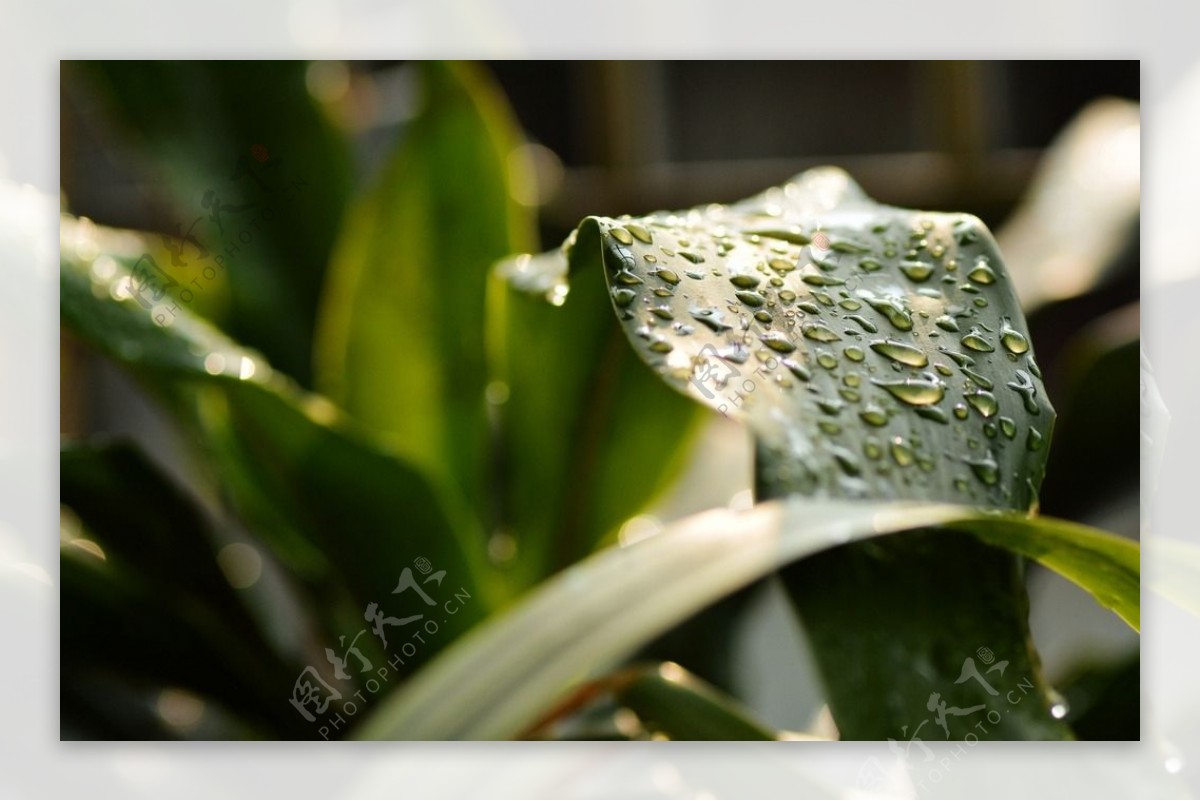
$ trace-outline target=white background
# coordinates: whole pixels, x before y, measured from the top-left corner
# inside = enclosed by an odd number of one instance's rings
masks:
[[[338,5],[328,0],[192,0],[188,2],[59,2],[0,2],[0,509],[0,795],[123,797],[381,796],[436,797],[860,797],[864,764],[882,769],[881,793],[901,797],[1193,797],[1200,791],[1200,621],[1149,589],[1172,563],[1157,543],[1160,536],[1200,544],[1191,514],[1194,440],[1189,418],[1200,395],[1192,344],[1170,338],[1195,326],[1186,307],[1200,309],[1200,297],[1159,307],[1155,299],[1190,291],[1183,282],[1200,274],[1196,229],[1200,219],[1200,54],[1194,46],[1200,8],[1196,4],[1020,1],[975,6],[957,2],[616,2],[449,0],[357,0]],[[1143,63],[1143,247],[1146,347],[1173,419],[1167,439],[1157,435],[1143,470],[1160,469],[1160,491],[1144,497],[1144,514],[1153,521],[1144,541],[1143,684],[1143,743],[998,743],[938,752],[946,761],[935,782],[927,766],[913,775],[880,745],[839,743],[716,744],[438,744],[434,743],[140,744],[59,743],[57,687],[58,310],[57,306],[58,60],[93,57],[314,57],[807,58],[1011,57],[1140,58]],[[1147,433],[1166,424],[1161,411],[1143,420]]]

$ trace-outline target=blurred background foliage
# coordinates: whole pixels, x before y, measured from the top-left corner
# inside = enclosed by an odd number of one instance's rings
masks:
[[[559,242],[586,214],[633,214],[741,198],[821,163],[842,165],[877,200],[898,206],[974,212],[996,231],[1023,300],[1058,421],[1041,511],[1138,536],[1137,62],[720,62],[285,63],[64,62],[62,87],[63,285],[62,391],[63,613],[63,737],[316,737],[314,729],[286,703],[298,672],[363,626],[363,606],[387,600],[401,570],[423,556],[476,599],[398,674],[406,676],[464,630],[600,546],[637,540],[691,511],[750,503],[751,457],[746,434],[667,389],[624,343],[598,275],[573,279],[569,306],[547,304],[488,274],[497,258]],[[802,639],[770,581],[726,599],[641,651],[641,660],[674,660],[783,730],[809,728],[822,705]],[[1080,593],[1031,569],[1034,636],[1083,736],[1137,737],[1137,704],[1102,700],[1137,676],[1137,641]],[[105,277],[105,257],[134,270],[146,254],[167,290],[139,315],[98,313],[90,285]],[[644,736],[591,710],[567,732],[577,736]],[[654,673],[620,686],[617,697],[647,696],[652,718],[684,682],[648,696]],[[215,330],[154,323],[174,313],[207,319]],[[386,655],[363,639],[364,655],[379,665]],[[151,232],[136,242],[110,228]],[[688,700],[706,710],[707,689]]]

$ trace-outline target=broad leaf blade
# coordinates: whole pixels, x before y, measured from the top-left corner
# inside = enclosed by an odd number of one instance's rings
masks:
[[[711,408],[748,423],[759,438],[759,483],[775,494],[790,492],[826,497],[926,499],[1024,510],[1035,504],[1053,419],[1019,307],[990,234],[975,217],[894,209],[871,201],[841,171],[822,168],[738,204],[632,219],[588,218],[577,231],[569,252],[574,269],[604,267],[614,308],[636,350],[671,385]]]
[[[756,483],[759,499],[788,496],[929,500],[1025,510],[1035,506],[1053,419],[1016,297],[990,233],[975,217],[890,208],[872,201],[839,169],[819,169],[730,207],[716,205],[635,219],[588,218],[567,244],[573,265],[604,272],[613,306],[637,352],[673,386],[712,408],[747,423],[757,437]],[[1026,603],[1017,563],[973,542],[957,544],[940,558],[916,540],[891,547],[887,560],[855,546],[787,571],[786,585],[815,643],[837,723],[848,740],[882,738],[914,721],[905,699],[885,678],[925,655],[982,636],[1013,652],[1015,670],[1041,681],[1024,614]],[[1002,736],[1042,738],[1063,730],[1049,713],[1048,690],[1038,684],[1043,703],[1022,706]],[[939,625],[929,614],[943,599],[966,598],[955,616]],[[944,660],[930,666],[929,674],[953,681],[955,666]],[[873,666],[886,676],[842,669],[844,663]],[[895,606],[897,592],[912,601],[913,615]],[[982,687],[962,703],[988,702]],[[896,635],[896,646],[881,652],[879,639]]]
[[[489,344],[492,375],[503,389],[503,401],[494,405],[497,427],[496,480],[502,500],[501,521],[516,542],[519,554],[512,567],[521,572],[520,584],[527,585],[584,557],[675,478],[693,434],[705,411],[671,390],[631,351],[606,302],[606,287],[599,271],[583,271],[573,276],[567,292],[565,259],[557,252],[502,264],[490,287]]]
[[[802,557],[859,540],[942,524],[957,530],[962,523],[983,520],[1013,534],[1016,542],[1032,540],[1047,522],[1016,515],[997,516],[953,506],[809,501],[766,502],[745,513],[714,511],[686,519],[635,545],[601,551],[552,579],[510,611],[469,634],[414,678],[412,684],[378,710],[359,734],[370,739],[487,739],[512,737],[527,729],[570,689],[591,676],[597,676],[649,640],[735,590]],[[1089,590],[1098,579],[1087,570],[1074,573]],[[1137,606],[1135,590],[1123,600]],[[1007,547],[1010,538],[997,535],[996,542]],[[1094,534],[1107,543],[1108,535]]]
[[[129,370],[162,395],[205,444],[202,452],[212,470],[237,478],[227,486],[234,494],[235,505],[283,561],[303,576],[327,580],[322,568],[331,565],[343,588],[361,605],[374,601],[386,606],[400,573],[421,556],[447,572],[447,582],[467,588],[478,601],[451,619],[451,628],[462,630],[485,614],[486,567],[473,560],[479,555],[458,538],[475,541],[470,521],[452,517],[439,488],[406,462],[368,442],[326,399],[301,392],[255,352],[245,350],[202,321],[182,313],[163,326],[128,295],[131,279],[124,255],[114,254],[111,266],[99,272],[64,247],[61,269],[61,319],[81,338]],[[64,237],[74,237],[75,220],[63,219]],[[440,647],[454,635],[449,631],[433,647]]]
[[[533,220],[511,197],[508,158],[518,139],[508,111],[486,76],[467,64],[421,63],[423,107],[370,193],[354,206],[340,235],[322,305],[317,358],[318,387],[379,438],[415,464],[450,481],[470,505],[486,501],[486,449],[484,315],[487,271],[495,260],[530,246]],[[479,520],[487,519],[484,509],[474,508]]]
[[[1028,527],[1013,527],[1004,519],[982,518],[962,525],[983,542],[1002,547],[1035,560],[1087,590],[1100,605],[1112,611],[1136,631],[1140,631],[1140,548],[1135,542],[1082,525],[1052,518],[1038,518]]]
[[[331,246],[351,187],[350,145],[317,108],[306,87],[307,61],[225,62],[105,61],[74,63],[107,97],[120,125],[140,141],[163,177],[163,189],[174,207],[175,236],[186,238],[177,255],[188,277],[169,295],[172,303],[189,304],[183,289],[200,296],[210,291],[210,270],[228,278],[233,298],[225,329],[236,339],[263,352],[275,366],[306,386],[310,384],[313,334],[319,295]]]

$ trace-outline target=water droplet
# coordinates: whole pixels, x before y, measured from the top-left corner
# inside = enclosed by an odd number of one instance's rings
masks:
[[[861,474],[861,466],[857,457],[847,449],[837,446],[830,446],[830,451],[841,468],[846,474],[853,476],[857,476]]]
[[[843,377],[843,383],[847,386],[855,388],[861,385],[861,377],[855,373],[849,373]]]
[[[689,313],[692,317],[715,333],[721,333],[730,329],[731,326],[722,321],[722,313],[718,310],[714,308],[702,308],[694,307],[689,309]]]
[[[772,269],[782,273],[790,272],[796,268],[796,264],[786,259],[775,258],[768,260],[768,266]]]
[[[637,264],[631,251],[610,239],[602,251],[602,259],[610,272],[617,273],[631,269]]]
[[[863,448],[864,455],[871,460],[879,460],[883,455],[883,450],[878,440],[872,437],[864,439]]]
[[[1022,398],[1026,411],[1032,415],[1038,415],[1040,410],[1035,400],[1037,390],[1030,375],[1022,370],[1015,370],[1015,381],[1009,382],[1005,385],[1018,393]]]
[[[658,307],[651,307],[650,312],[660,319],[669,320],[673,320],[674,318],[668,306],[660,306]]]
[[[653,264],[659,262],[656,256],[652,254],[645,254],[643,257],[646,262]]]
[[[1029,356],[1027,360],[1031,374],[1041,380],[1042,377],[1042,373],[1036,362],[1032,356]]]
[[[859,267],[866,272],[874,272],[882,269],[883,265],[875,259],[871,258],[865,258],[859,261]]]
[[[670,352],[674,346],[664,339],[655,339],[649,346],[649,350],[658,353],[664,354]]]
[[[928,359],[925,353],[918,348],[896,340],[887,339],[880,341],[870,343],[871,349],[895,362],[914,367],[925,367],[928,363]]]
[[[836,399],[821,397],[816,398],[816,404],[821,411],[832,416],[838,416],[844,407],[844,404]]]
[[[940,375],[948,377],[948,376],[952,375],[952,371],[950,367],[944,364],[940,363],[934,363],[933,367]]]
[[[869,404],[859,412],[859,417],[866,423],[873,426],[882,426],[886,425],[888,421],[888,417],[885,411],[880,407],[874,404]]]
[[[835,240],[830,239],[829,248],[835,252],[853,254],[859,254],[867,252],[868,248],[860,244],[846,240],[839,239]]]
[[[671,270],[663,268],[655,271],[651,274],[672,285],[676,285],[680,283],[680,279],[677,273]]]
[[[903,467],[910,466],[915,460],[915,455],[912,449],[905,443],[901,437],[896,437],[891,441],[890,448],[890,452],[894,461],[898,466]]]
[[[967,402],[980,414],[985,418],[991,418],[998,410],[998,403],[995,397],[991,392],[983,391],[979,391],[965,395]]]
[[[936,318],[935,323],[938,327],[949,332],[959,332],[959,327],[956,321],[948,315],[943,314]]]
[[[616,274],[616,279],[620,284],[632,286],[639,285],[643,283],[642,279],[635,274],[624,270]]]
[[[789,353],[795,351],[796,347],[785,335],[777,332],[769,332],[760,336],[761,341],[769,348],[780,353]]]
[[[950,350],[941,345],[938,350],[947,356],[956,363],[959,367],[969,367],[974,365],[974,359],[968,355]]]
[[[992,381],[981,374],[966,367],[961,367],[961,372],[982,389],[989,390],[993,389],[994,385]]]
[[[945,411],[940,406],[930,405],[928,406],[920,406],[915,408],[915,413],[922,418],[929,419],[942,424],[948,424],[949,419]]]
[[[850,361],[857,362],[862,362],[865,358],[865,352],[857,346],[851,346],[845,347],[843,353]]]
[[[820,351],[817,355],[816,359],[818,364],[824,368],[830,370],[835,369],[838,363],[836,357],[828,351]]]
[[[797,297],[794,291],[784,289],[779,292],[778,296],[781,302],[788,304],[795,301]]]
[[[999,480],[999,468],[990,451],[982,459],[968,459],[964,461],[971,469],[974,474],[980,481],[989,486],[997,484]]]
[[[770,313],[764,310],[760,310],[754,314],[755,319],[761,323],[766,324],[772,324],[773,319]]]
[[[787,228],[759,228],[746,231],[747,235],[759,236],[783,241],[802,246],[809,244],[810,238],[801,231],[800,227],[793,227]]]
[[[731,345],[718,351],[717,355],[724,360],[737,364],[741,364],[745,363],[749,356],[749,352],[743,344],[739,342]]]
[[[627,231],[644,244],[652,244],[653,240],[649,231],[641,225],[634,223],[627,223],[625,227]]]
[[[962,338],[961,344],[965,347],[978,352],[993,352],[995,348],[986,338],[981,330],[977,326],[971,328],[967,335]]]
[[[857,403],[861,401],[861,397],[860,393],[853,389],[849,388],[840,388],[837,393],[846,401],[850,403]]]
[[[608,232],[618,241],[624,245],[631,245],[633,241],[633,238],[630,232],[624,228],[620,227],[614,227]]]
[[[998,431],[996,424],[988,421],[983,427],[983,432],[986,437],[993,440],[997,435]]]
[[[915,261],[904,261],[900,263],[899,268],[904,275],[912,281],[918,283],[926,281],[933,274],[933,267],[925,262]]]
[[[805,366],[793,360],[785,359],[781,362],[791,373],[801,380],[808,382],[811,378],[811,373]]]
[[[842,429],[840,425],[831,421],[822,420],[818,422],[818,428],[825,433],[831,435],[836,435],[841,433]]]
[[[1005,348],[1012,353],[1017,354],[1023,354],[1029,350],[1029,344],[1027,338],[1017,330],[1012,327],[1010,319],[1006,317],[1002,319],[1000,334],[1001,341]]]
[[[1004,436],[1012,439],[1017,436],[1017,425],[1011,417],[1000,417],[1000,430],[1004,432]]]
[[[955,403],[952,409],[954,417],[960,420],[964,420],[967,419],[969,413],[965,404],[961,403]]]
[[[872,379],[872,383],[884,389],[897,399],[912,406],[928,406],[939,402],[944,396],[945,390],[942,384],[927,380],[910,378],[898,381],[884,381],[877,379]]]
[[[977,283],[985,285],[990,285],[996,282],[996,275],[990,266],[987,258],[981,255],[976,261],[973,267],[967,274],[968,278]]]
[[[856,323],[865,331],[869,333],[877,333],[878,331],[877,327],[872,323],[859,315],[847,315],[845,319]]]
[[[683,258],[694,264],[704,263],[705,259],[702,255],[689,251],[680,251],[678,255]]]
[[[809,301],[804,301],[798,304],[797,303],[797,308],[807,313],[821,315],[822,311],[819,306]]]
[[[636,292],[626,288],[618,288],[611,291],[614,301],[617,306],[622,308],[627,307],[636,299]]]
[[[804,337],[811,340],[821,342],[828,342],[840,340],[840,336],[823,324],[821,323],[809,323],[802,325],[801,331]]]
[[[913,325],[910,313],[901,300],[890,297],[883,298],[871,297],[865,297],[866,302],[876,311],[884,315],[895,328],[902,331],[908,331],[912,330]]]
[[[839,307],[849,311],[856,311],[862,308],[862,304],[850,298],[846,298],[838,302]]]
[[[757,308],[764,305],[765,299],[756,292],[745,290],[735,292],[735,296],[743,303],[749,306]]]
[[[762,279],[755,276],[747,274],[735,274],[728,279],[735,286],[744,289],[752,289],[758,286]]]
[[[1044,442],[1044,436],[1035,428],[1030,428],[1026,441],[1026,446],[1029,451],[1038,451],[1042,449]]]
[[[805,283],[812,286],[837,286],[844,285],[844,281],[838,278],[830,277],[814,272],[807,272],[801,275],[801,280]]]

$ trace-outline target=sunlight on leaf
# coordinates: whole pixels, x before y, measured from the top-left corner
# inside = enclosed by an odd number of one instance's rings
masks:
[[[579,682],[601,674],[645,642],[739,588],[805,556],[859,540],[933,526],[957,529],[961,523],[996,525],[996,536],[986,535],[999,546],[1011,547],[1004,530],[1029,533],[1012,539],[1018,549],[1045,527],[1059,524],[1017,515],[997,516],[947,505],[856,502],[819,502],[796,500],[767,502],[745,512],[712,511],[686,519],[633,546],[603,550],[546,583],[514,609],[470,633],[414,678],[413,683],[379,709],[357,735],[369,739],[489,739],[513,737],[527,728]],[[1063,530],[1075,547],[1096,550],[1096,560],[1105,560],[1105,551],[1076,536],[1073,527]],[[1066,576],[1088,588],[1100,579],[1085,567]],[[1122,598],[1122,603],[1138,605],[1135,591]],[[1113,538],[1094,531],[1090,535],[1106,543]]]
[[[842,171],[830,168],[807,172],[787,184],[740,203],[632,219],[588,218],[568,247],[574,270],[604,266],[612,304],[634,348],[667,382],[699,402],[749,424],[759,440],[759,484],[780,491],[827,497],[927,499],[1025,510],[1035,503],[1053,418],[1017,301],[988,230],[973,216],[900,210],[871,202]]]

